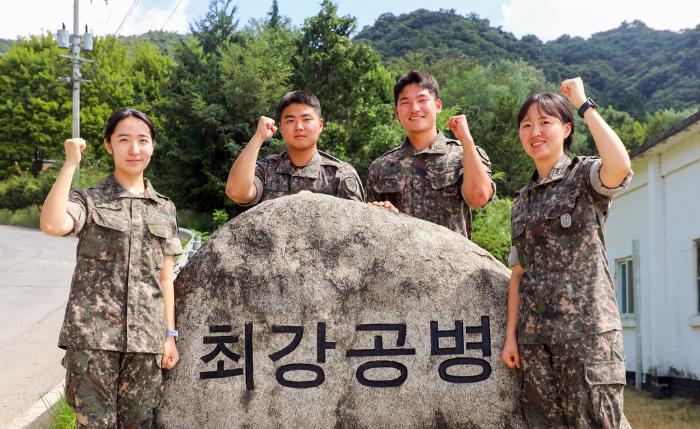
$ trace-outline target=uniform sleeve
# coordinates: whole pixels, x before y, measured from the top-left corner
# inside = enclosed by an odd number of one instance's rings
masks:
[[[237,203],[243,207],[250,207],[259,203],[262,198],[264,192],[265,172],[267,163],[264,159],[262,160],[258,160],[256,163],[254,178],[254,185],[256,190],[256,194],[253,200],[247,203]]]
[[[88,208],[87,197],[79,190],[72,190],[69,194],[67,205],[67,214],[73,219],[74,227],[72,231],[68,234],[77,235],[82,231],[86,221]]]
[[[354,168],[343,168],[338,170],[339,182],[336,192],[336,196],[341,198],[358,201],[359,202],[364,202],[364,192],[361,181]]]
[[[171,237],[166,239],[162,247],[163,255],[172,256],[180,256],[183,252],[179,236],[179,229],[177,224],[176,213],[176,209],[174,204],[169,201],[168,208],[168,213],[170,221],[171,229]]]
[[[594,159],[591,164],[588,176],[588,183],[593,190],[599,194],[610,199],[617,193],[628,188],[634,172],[630,171],[624,179],[621,184],[613,188],[609,188],[602,184],[600,177],[600,172],[602,165],[602,161],[599,159]]]
[[[370,166],[368,175],[367,184],[367,202],[379,201],[381,200],[380,195],[375,192],[375,185],[378,179],[377,174],[378,176],[376,165],[374,161]]]
[[[495,181],[491,180],[492,174],[492,165],[490,160],[488,156],[484,150],[480,146],[475,146],[478,154],[483,165],[486,166],[487,174],[490,180],[493,192],[488,202],[482,207],[472,207],[470,204],[470,208],[475,209],[479,209],[484,208],[490,204],[493,200],[496,194],[496,186]],[[463,189],[460,182],[460,193],[464,201],[469,204],[465,195],[464,194]],[[463,174],[463,168],[461,168],[459,174],[461,177]]]

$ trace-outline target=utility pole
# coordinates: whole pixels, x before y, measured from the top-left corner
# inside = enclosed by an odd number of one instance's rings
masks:
[[[70,78],[63,78],[70,81],[72,85],[72,138],[80,138],[80,93],[81,83],[84,81],[89,83],[91,81],[82,79],[80,67],[82,62],[88,62],[93,63],[94,61],[88,59],[80,58],[81,44],[86,51],[91,51],[93,47],[93,35],[87,31],[87,25],[83,42],[83,37],[79,33],[79,0],[74,0],[74,12],[73,33],[69,35],[64,24],[62,29],[57,31],[57,43],[59,48],[70,48],[71,55],[60,55],[61,58],[65,58],[72,61],[72,72]],[[78,182],[79,172],[77,169],[74,178],[74,184]],[[70,43],[67,42],[70,38]]]

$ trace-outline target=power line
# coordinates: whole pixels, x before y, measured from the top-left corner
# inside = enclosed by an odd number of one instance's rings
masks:
[[[117,29],[114,34],[116,36],[119,32],[126,21],[131,15],[135,9],[139,1],[140,0],[134,0],[126,15]]]
[[[184,0],[180,0],[170,14],[161,28],[160,31],[163,31],[164,28],[172,17],[175,12],[178,8],[182,2]]]

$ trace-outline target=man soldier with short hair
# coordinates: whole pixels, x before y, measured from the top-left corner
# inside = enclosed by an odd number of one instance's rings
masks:
[[[281,134],[287,146],[287,150],[279,154],[270,156],[256,162],[259,151],[264,141],[269,140],[277,130],[274,120],[264,116],[260,117],[256,132],[234,163],[230,171],[226,186],[226,195],[241,206],[251,206],[264,201],[306,190],[363,202],[364,195],[360,180],[355,170],[351,165],[318,150],[317,143],[324,124],[321,114],[320,102],[314,95],[306,91],[298,90],[283,95],[277,110]]]
[[[381,156],[370,165],[367,185],[368,191],[368,200],[371,204],[409,215],[441,225],[470,238],[472,229],[470,208],[484,208],[495,195],[495,185],[491,179],[491,163],[485,152],[475,144],[468,127],[466,116],[460,115],[450,118],[447,124],[458,140],[449,139],[437,130],[437,115],[442,109],[438,84],[431,75],[417,71],[411,71],[399,79],[394,88],[395,114],[407,134],[403,145]]]

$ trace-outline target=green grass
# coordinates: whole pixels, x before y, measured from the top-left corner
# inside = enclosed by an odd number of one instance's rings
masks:
[[[33,228],[39,228],[40,209],[35,206],[30,206],[25,208],[13,211],[4,208],[0,210],[0,224],[18,226]]]
[[[648,392],[639,392],[627,387],[625,391],[625,414],[632,428],[637,429],[655,429],[659,428],[670,429],[685,429],[700,428],[700,403],[677,398],[657,399],[652,398]]]
[[[49,410],[49,422],[45,429],[74,429],[77,425],[76,416],[72,408],[66,402],[64,395],[61,395],[60,400],[55,403]]]

